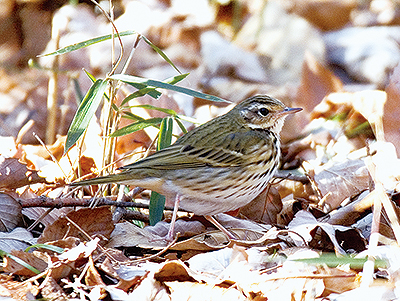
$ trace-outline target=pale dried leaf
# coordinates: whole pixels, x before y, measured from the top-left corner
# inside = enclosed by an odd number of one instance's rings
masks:
[[[59,255],[58,258],[61,260],[65,260],[71,262],[73,262],[79,259],[89,257],[96,249],[98,245],[98,243],[100,239],[96,237],[96,238],[92,240],[85,243],[81,243],[77,246]]]
[[[216,286],[212,284],[197,283],[187,282],[178,282],[169,282],[165,283],[171,292],[171,300],[187,300],[200,301],[204,300],[217,301],[232,301],[236,300],[240,301],[248,300],[239,290],[232,288],[225,288]]]
[[[115,224],[115,228],[111,235],[107,245],[108,248],[127,247],[133,247],[137,246],[146,247],[161,247],[165,246],[165,242],[161,241],[159,236],[149,232],[129,222]]]
[[[249,220],[245,219],[237,218],[228,214],[222,213],[220,213],[214,216],[217,220],[223,226],[227,229],[242,229],[245,231],[247,230],[257,232],[266,231],[270,229],[271,227],[269,224],[265,225],[261,223],[254,222],[253,220]],[[246,236],[239,236],[241,240],[246,240]]]
[[[346,198],[351,197],[368,188],[369,180],[369,173],[363,161],[360,159],[358,160],[349,160],[345,162],[335,164],[332,166],[317,172],[314,178],[318,188],[321,192],[322,196],[326,196],[325,200],[325,204],[330,211],[337,208]]]
[[[332,244],[336,253],[341,254],[347,254],[343,248],[351,245],[351,241],[347,243],[342,241],[339,242],[337,238],[340,232],[345,232],[353,229],[350,227],[345,227],[337,225],[331,225],[327,223],[318,222],[309,212],[302,210],[297,213],[292,221],[288,227],[291,231],[289,234],[291,238],[295,241],[297,246],[304,246],[304,242],[310,243],[314,239],[316,234],[314,229],[319,228],[322,230],[324,235],[330,240],[326,242],[319,240],[316,241],[316,247],[322,248],[325,246],[322,244]],[[355,238],[348,235],[349,239],[353,240]]]
[[[199,221],[193,220],[177,219],[175,225],[175,233],[179,233],[179,237],[190,237],[201,233],[205,231],[205,226]],[[171,224],[164,221],[160,221],[156,225],[152,226],[148,226],[144,228],[144,230],[157,236],[162,238],[166,236],[168,232]]]
[[[19,225],[22,224],[21,206],[14,198],[9,195],[4,193],[0,193],[0,232],[8,232],[14,229]]]
[[[36,240],[37,239],[33,238],[32,234],[25,229],[23,228],[15,228],[12,232],[8,233],[4,233],[0,232],[0,250],[10,253],[12,249],[13,250],[24,250],[31,245],[36,243]]]
[[[69,300],[68,296],[66,295],[60,285],[51,277],[50,277],[44,281],[44,284],[41,289],[41,295],[42,295],[44,299],[58,301],[65,301]]]
[[[6,297],[10,297],[13,299],[12,300],[27,301],[36,300],[35,296],[39,293],[39,288],[31,282],[29,281],[22,283],[19,281],[4,281],[6,282],[1,282],[0,287],[0,295],[3,300],[3,296]],[[10,300],[12,299],[4,299],[6,300]]]
[[[189,259],[187,262],[189,265],[190,269],[199,273],[203,273],[210,277],[218,277],[231,262],[232,251],[233,252],[232,248],[224,248],[219,250],[196,255]]]
[[[2,137],[1,135],[0,140],[0,155],[6,157],[6,158],[13,157],[17,152],[17,147],[15,141],[16,140],[12,137]]]

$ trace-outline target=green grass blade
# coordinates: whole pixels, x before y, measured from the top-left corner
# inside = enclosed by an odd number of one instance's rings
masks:
[[[85,73],[93,83],[96,81],[96,78],[89,72],[85,69],[82,70],[85,72]]]
[[[129,101],[136,98],[143,96],[147,94],[155,99],[158,99],[161,95],[162,93],[158,91],[154,88],[150,88],[146,86],[142,85],[144,87],[133,93],[129,95],[123,100],[121,104],[122,106],[124,105]],[[135,86],[136,88],[138,87],[136,86]]]
[[[160,150],[165,148],[171,145],[172,138],[173,124],[173,118],[172,118],[168,116],[168,117],[163,118],[160,127],[159,135],[158,139],[157,150]]]
[[[35,248],[45,249],[56,253],[61,254],[65,251],[64,249],[53,245],[43,244],[37,244],[30,246],[25,249],[25,252],[28,252],[30,249]]]
[[[187,132],[187,130],[181,121],[175,116],[174,117],[175,122],[176,122],[183,133],[184,134],[188,133]]]
[[[339,257],[335,254],[325,253],[319,257],[313,258],[295,259],[292,261],[297,261],[305,263],[312,265],[326,265],[329,267],[336,267],[340,265],[350,265],[350,267],[354,269],[358,269],[362,268],[365,263],[368,259],[366,258],[356,258],[348,256],[341,256]],[[387,267],[387,261],[380,259],[375,259],[375,268],[383,268]]]
[[[108,40],[112,38],[112,37],[111,33],[110,35],[106,35],[98,37],[84,41],[67,46],[50,53],[41,55],[38,55],[38,57],[41,57],[53,55],[59,55],[71,52],[94,44]],[[120,37],[129,35],[138,34],[134,31],[126,31],[119,33]],[[114,33],[114,37],[118,37],[118,35]]]
[[[126,83],[131,84],[141,84],[154,87],[161,88],[181,93],[189,95],[195,97],[211,101],[220,102],[226,102],[230,103],[230,102],[219,97],[203,93],[190,89],[173,85],[163,82],[155,80],[148,79],[134,76],[121,74],[118,74],[111,76],[111,79],[120,80]]]
[[[145,128],[151,126],[155,126],[159,124],[162,122],[162,118],[149,118],[151,119],[143,120],[139,121],[129,125],[117,130],[109,136],[113,137],[117,137],[129,134],[134,132]]]
[[[143,95],[147,94],[156,99],[157,99],[161,96],[161,92],[157,91],[156,88],[151,88],[147,86],[142,84],[139,84],[129,83],[133,86],[139,90],[131,94],[125,98],[122,102],[121,106],[125,105],[126,103],[132,99],[143,96]],[[185,78],[190,74],[188,73],[184,74],[182,74],[165,80],[164,82],[170,84],[174,85]]]
[[[160,50],[160,49],[144,36],[141,36],[144,41],[150,46],[152,47],[154,51],[155,51],[167,62],[179,73],[181,74],[180,70],[179,70],[167,56],[164,52]]]
[[[151,226],[153,226],[158,222],[162,220],[164,208],[165,206],[165,196],[162,195],[154,191],[152,191],[150,196],[149,213],[149,222]]]
[[[154,106],[150,105],[133,105],[135,106],[124,107],[124,109],[131,108],[142,108],[150,110],[156,110],[162,112],[163,112],[170,115],[175,116],[177,115],[176,111],[175,111],[171,109],[167,109]]]
[[[79,104],[81,102],[84,97],[84,96],[80,87],[79,82],[76,78],[71,79],[73,80],[74,88],[78,102],[77,103]]]
[[[194,124],[199,124],[197,125],[201,124],[197,119],[183,115],[177,114],[179,115],[174,116],[178,119],[186,121]]]
[[[150,225],[154,225],[162,219],[164,209],[165,205],[165,197],[157,192],[152,191],[150,199],[149,212],[149,219]],[[173,122],[173,118],[168,116],[168,117],[163,118],[160,127],[157,146],[157,151],[167,147],[171,144],[172,138]]]
[[[140,121],[145,120],[145,119],[139,116],[128,111],[122,111],[122,117],[125,118],[135,121]]]
[[[34,267],[27,263],[21,259],[9,253],[2,250],[0,250],[0,256],[2,257],[6,256],[18,263],[24,267],[30,270],[34,273],[36,274],[40,274],[41,272]]]
[[[106,88],[107,86],[107,80],[97,80],[91,87],[85,96],[80,105],[73,119],[69,129],[67,135],[64,152],[66,152],[74,145],[84,132],[88,126],[98,107],[99,106]]]

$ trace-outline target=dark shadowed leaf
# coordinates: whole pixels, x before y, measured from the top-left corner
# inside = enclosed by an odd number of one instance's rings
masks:
[[[151,194],[149,210],[149,217],[150,225],[154,225],[162,219],[165,202],[165,197],[158,193],[153,191]],[[173,121],[173,117],[165,117],[162,121],[160,127],[157,146],[157,151],[167,147],[171,144],[172,139]]]

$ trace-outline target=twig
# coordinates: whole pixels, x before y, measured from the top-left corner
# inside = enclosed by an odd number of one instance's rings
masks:
[[[78,206],[85,207],[89,207],[92,202],[95,201],[98,203],[98,206],[105,206],[128,207],[144,208],[148,209],[150,205],[136,202],[130,202],[126,201],[116,202],[116,196],[93,198],[74,198],[70,197],[64,198],[54,198],[54,199],[43,196],[37,198],[23,199],[17,199],[17,200],[23,208],[36,207],[60,208],[67,207],[74,207]],[[165,210],[173,210],[173,207],[166,207]],[[186,210],[180,209],[181,212]]]
[[[132,264],[136,264],[140,262],[151,260],[151,259],[159,257],[160,255],[164,253],[173,246],[179,237],[179,233],[175,236],[174,240],[165,247],[160,251],[157,253],[150,256],[135,260],[129,261],[126,263]]]

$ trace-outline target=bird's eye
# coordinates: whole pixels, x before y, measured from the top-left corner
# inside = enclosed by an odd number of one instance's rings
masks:
[[[266,116],[269,114],[269,110],[268,109],[263,107],[264,108],[260,108],[259,111],[259,113],[260,115],[265,117]]]

